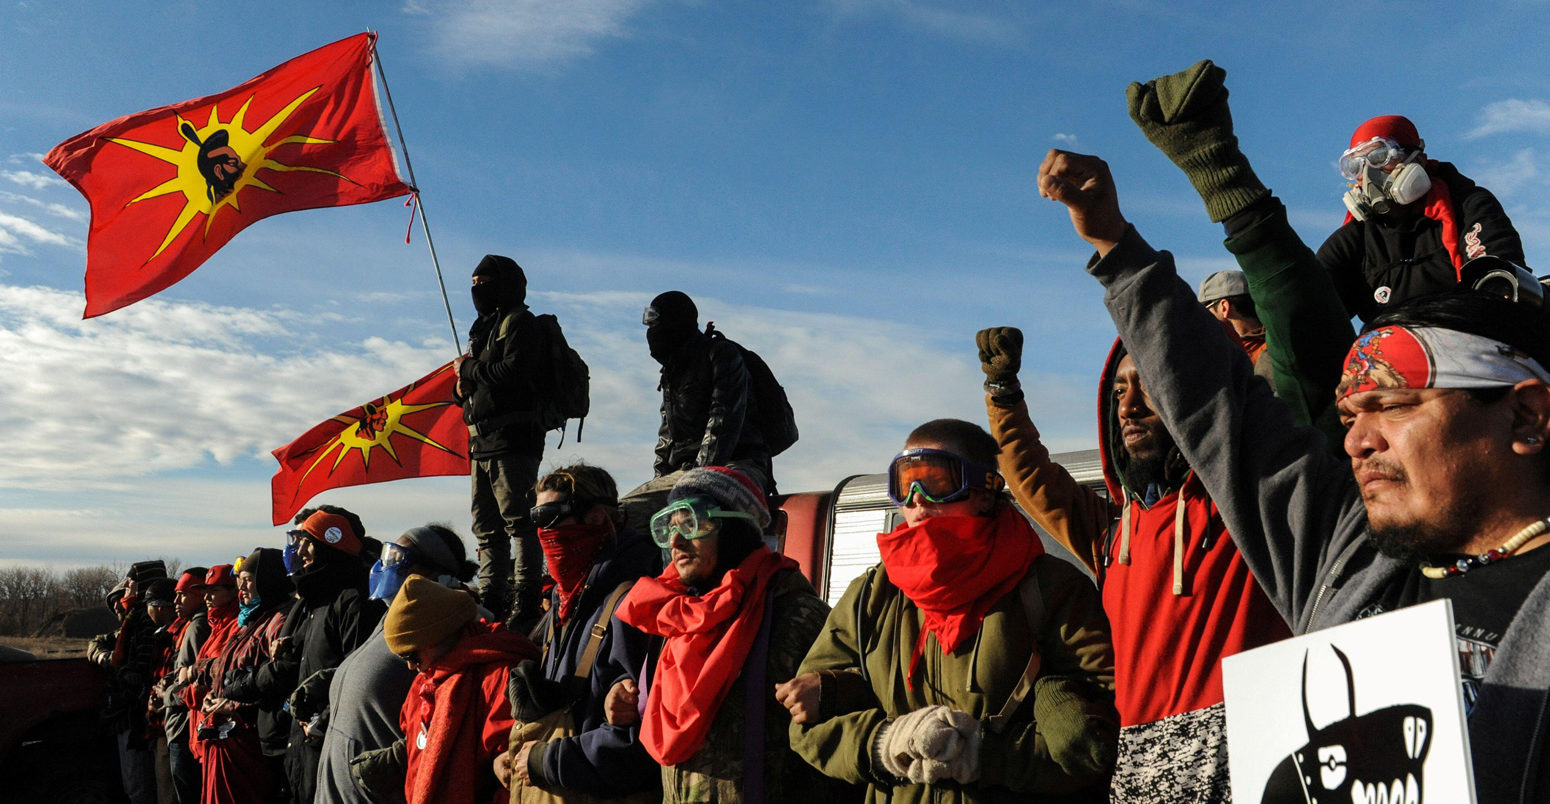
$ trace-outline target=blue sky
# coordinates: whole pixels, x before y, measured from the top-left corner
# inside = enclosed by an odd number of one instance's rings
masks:
[[[1226,67],[1238,132],[1261,177],[1288,203],[1295,226],[1315,246],[1341,222],[1343,184],[1333,165],[1357,123],[1375,114],[1404,113],[1416,122],[1431,152],[1497,192],[1523,235],[1531,265],[1550,245],[1550,115],[1545,2],[1497,2],[1468,17],[1448,3],[1058,2],[563,0],[393,3],[9,2],[0,12],[0,424],[0,562],[68,567],[160,555],[209,564],[281,538],[268,524],[270,452],[318,421],[419,377],[454,353],[422,232],[403,244],[409,211],[396,202],[283,215],[254,225],[183,282],[144,303],[81,322],[87,203],[38,161],[56,142],[117,116],[225,90],[295,55],[368,28],[375,31],[461,331],[472,321],[466,276],[485,252],[509,254],[527,269],[534,308],[556,314],[593,370],[593,409],[582,443],[551,444],[545,464],[583,458],[609,468],[626,488],[648,478],[659,398],[639,319],[640,307],[662,289],[685,289],[719,328],[763,354],[789,389],[805,438],[775,462],[783,491],[827,489],[849,474],[880,471],[913,425],[942,415],[984,420],[972,334],[984,325],[1015,324],[1028,333],[1024,375],[1039,426],[1056,451],[1091,447],[1096,373],[1114,333],[1062,207],[1037,197],[1035,168],[1051,146],[1099,154],[1111,162],[1127,216],[1194,281],[1231,263],[1190,186],[1127,119],[1124,87],[1209,57]],[[355,509],[378,538],[436,519],[467,533],[467,481],[451,477],[344,490],[319,498]]]

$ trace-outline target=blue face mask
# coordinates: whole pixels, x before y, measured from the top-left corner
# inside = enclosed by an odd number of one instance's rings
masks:
[[[298,548],[301,539],[305,537],[305,532],[300,530],[292,530],[287,532],[287,543],[283,552],[283,562],[285,570],[288,575],[293,575],[302,569],[302,563],[298,554]]]
[[[371,569],[369,577],[370,598],[374,600],[391,600],[395,598],[405,579],[404,566],[385,567],[383,561],[378,560]]]

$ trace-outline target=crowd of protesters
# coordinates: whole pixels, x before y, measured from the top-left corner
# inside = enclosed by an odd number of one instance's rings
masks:
[[[1067,206],[1119,333],[1099,376],[1098,427],[1105,493],[1085,488],[1049,456],[1020,385],[1022,332],[1003,326],[978,333],[989,426],[937,418],[909,432],[885,479],[901,524],[876,538],[881,561],[854,580],[831,611],[793,561],[773,549],[771,451],[759,429],[751,353],[699,327],[694,303],[680,291],[659,295],[645,311],[650,355],[663,365],[663,416],[655,479],[622,499],[611,475],[582,462],[538,474],[543,363],[521,269],[508,258],[487,256],[473,275],[477,322],[458,388],[475,444],[474,528],[479,564],[453,527],[428,523],[381,544],[353,512],[326,505],[300,512],[284,543],[169,578],[161,561],[136,562],[107,600],[123,625],[90,643],[89,658],[114,670],[109,711],[131,802],[645,802],[882,801],[1213,802],[1230,800],[1222,658],[1299,633],[1439,598],[1454,601],[1478,800],[1525,803],[1550,797],[1550,766],[1542,740],[1550,721],[1550,524],[1550,323],[1501,204],[1450,165],[1429,160],[1413,123],[1393,115],[1363,123],[1340,160],[1351,219],[1316,252],[1301,241],[1234,137],[1223,70],[1208,62],[1128,89],[1130,114],[1145,136],[1189,177],[1242,270],[1214,274],[1193,291],[1123,217],[1109,168],[1097,157],[1052,150],[1039,169],[1039,193]],[[1069,549],[1081,567],[1045,554],[1035,524]]]

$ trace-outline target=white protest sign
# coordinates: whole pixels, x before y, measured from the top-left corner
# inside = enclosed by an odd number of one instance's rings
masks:
[[[1451,601],[1438,600],[1300,636],[1225,658],[1223,668],[1232,795],[1237,804],[1279,804],[1283,802],[1389,804],[1441,801],[1472,804],[1475,800]]]

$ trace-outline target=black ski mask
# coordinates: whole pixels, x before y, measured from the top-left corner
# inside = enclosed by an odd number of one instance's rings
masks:
[[[675,353],[700,333],[697,323],[697,309],[690,297],[679,291],[669,291],[656,296],[644,311],[643,322],[647,327],[646,337],[651,356],[660,364],[665,366]]]
[[[477,312],[482,317],[500,310],[510,310],[519,308],[525,303],[526,281],[524,272],[514,260],[500,255],[486,255],[473,272],[472,277],[489,277],[485,282],[473,285],[471,289],[472,301]]]

